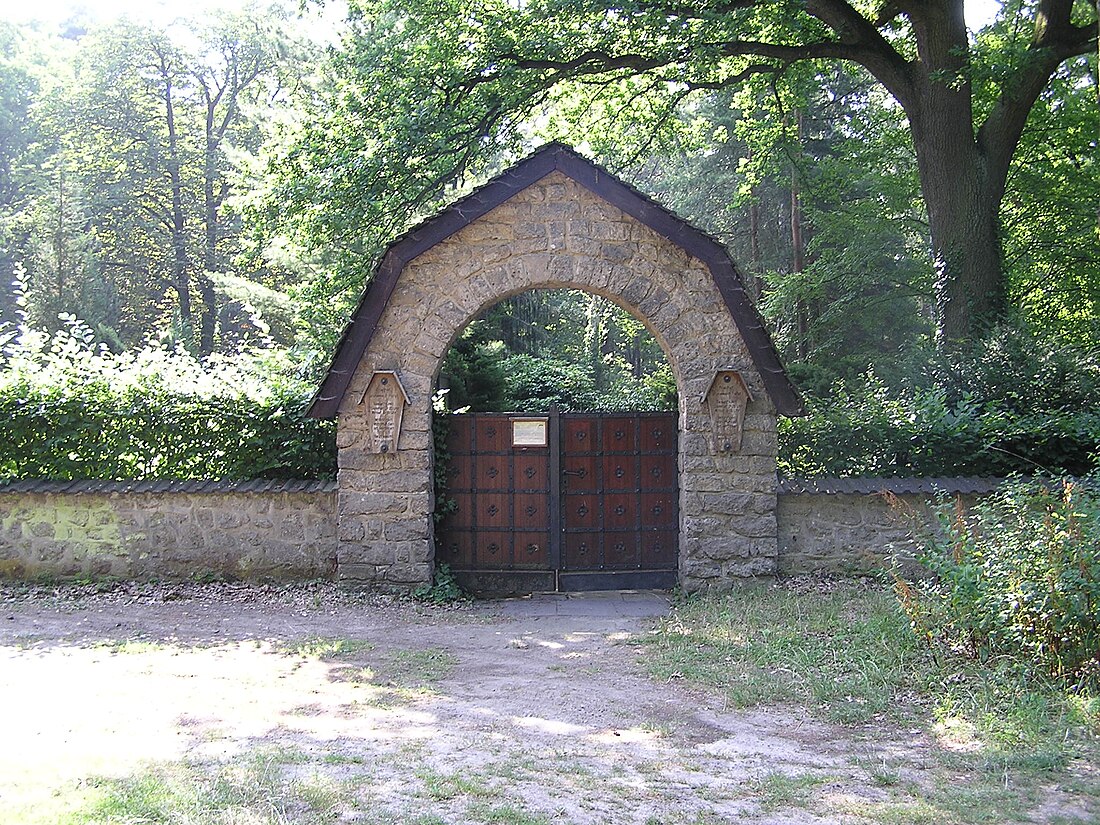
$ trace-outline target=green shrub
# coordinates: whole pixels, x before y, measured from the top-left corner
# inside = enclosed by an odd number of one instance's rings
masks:
[[[51,336],[23,327],[0,342],[0,479],[187,479],[326,478],[335,475],[335,452],[333,426],[303,417],[315,383],[295,373],[295,364],[286,351],[258,351],[198,360],[186,352],[149,346],[139,351],[116,354],[96,342],[91,330],[69,317],[66,328]]]
[[[919,560],[930,576],[912,581],[899,576],[895,588],[915,630],[935,648],[983,660],[1004,656],[1033,665],[1080,687],[1100,688],[1100,487],[1096,479],[1081,481],[1067,480],[1015,481],[967,512],[959,505],[942,504],[937,511],[941,531],[927,537],[926,546]]]
[[[601,360],[602,383],[598,382],[590,364],[516,353],[507,357],[500,363],[506,389],[503,411],[546,412],[555,404],[563,411],[607,411],[630,410],[656,411],[676,408],[676,387],[671,371],[665,364],[642,378],[634,378],[625,362],[613,356],[606,356]]]
[[[779,469],[786,477],[936,475],[1087,474],[1100,466],[1100,359],[1093,353],[1038,337],[1024,330],[1002,329],[964,351],[925,356],[908,371],[909,379],[890,385],[871,372],[854,381],[836,384],[826,397],[807,395],[807,417],[779,421]]]
[[[450,568],[447,564],[441,563],[436,566],[432,582],[422,584],[414,590],[413,597],[417,600],[437,604],[446,604],[467,599],[467,595],[462,589]]]

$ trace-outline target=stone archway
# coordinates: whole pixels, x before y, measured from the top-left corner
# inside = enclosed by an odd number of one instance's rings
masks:
[[[689,591],[719,587],[740,577],[774,573],[776,560],[776,414],[800,414],[800,403],[728,256],[716,242],[564,146],[553,143],[400,239],[388,250],[343,337],[333,363],[309,414],[319,417],[338,416],[338,575],[401,589],[430,580],[433,565],[431,445],[431,394],[442,359],[461,329],[487,307],[512,294],[536,288],[578,288],[606,296],[641,319],[665,349],[679,389],[680,585]],[[377,375],[394,375],[404,392],[379,401]],[[396,443],[378,443],[379,426],[388,426]]]

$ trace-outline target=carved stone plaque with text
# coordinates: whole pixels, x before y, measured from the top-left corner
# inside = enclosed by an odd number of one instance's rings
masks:
[[[752,400],[752,396],[739,372],[734,370],[720,370],[716,374],[703,400],[711,422],[711,448],[716,453],[726,453],[739,452],[741,448],[745,414],[748,402]]]
[[[373,375],[361,401],[367,411],[366,449],[373,453],[391,453],[397,450],[404,408],[410,401],[395,371],[377,371]]]

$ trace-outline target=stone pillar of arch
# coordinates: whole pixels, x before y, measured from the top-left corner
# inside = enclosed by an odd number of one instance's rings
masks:
[[[717,244],[565,147],[553,144],[446,212],[392,246],[348,329],[311,413],[338,418],[338,576],[391,589],[408,589],[430,580],[434,564],[431,399],[442,361],[457,335],[484,310],[510,295],[536,288],[577,288],[605,296],[638,318],[662,346],[673,370],[679,394],[679,583],[685,591],[720,589],[744,578],[776,572],[776,413],[799,414],[800,405],[731,264],[727,273],[706,243]],[[381,371],[396,373],[408,397],[395,450],[380,453],[366,450],[371,410],[363,403],[371,378]],[[739,450],[716,449],[705,396],[721,371],[737,371],[751,397],[745,410]]]

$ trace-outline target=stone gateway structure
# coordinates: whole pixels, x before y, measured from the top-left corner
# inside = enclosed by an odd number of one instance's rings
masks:
[[[664,349],[678,388],[679,584],[687,591],[723,588],[739,578],[777,571],[776,416],[801,414],[801,403],[731,260],[719,243],[560,143],[549,145],[395,241],[387,250],[340,341],[334,360],[311,408],[311,416],[338,419],[337,574],[342,580],[357,580],[392,589],[406,589],[431,580],[435,556],[431,401],[444,355],[465,326],[491,306],[510,295],[538,288],[575,288],[606,296],[642,321]]]

